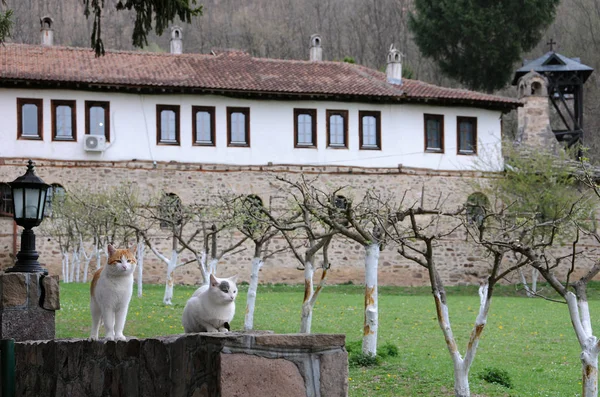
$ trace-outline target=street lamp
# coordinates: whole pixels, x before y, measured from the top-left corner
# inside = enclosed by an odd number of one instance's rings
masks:
[[[44,216],[44,209],[47,191],[50,186],[44,182],[34,174],[34,163],[29,159],[26,173],[9,184],[12,190],[14,217],[15,222],[24,228],[21,237],[21,245],[15,266],[6,270],[6,272],[24,272],[28,273],[39,272],[48,274],[47,270],[42,268],[37,260],[39,256],[35,248],[35,236],[31,228],[39,225],[42,221]]]

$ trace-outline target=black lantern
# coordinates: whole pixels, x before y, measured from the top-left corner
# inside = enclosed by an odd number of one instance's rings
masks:
[[[39,225],[43,221],[47,190],[51,187],[34,174],[34,163],[29,159],[26,173],[9,184],[12,190],[14,217],[16,224],[24,228],[21,237],[21,248],[17,256],[17,261],[14,267],[6,270],[6,272],[41,272],[47,274],[47,270],[42,268],[37,260],[39,256],[35,248],[35,236],[31,228]]]

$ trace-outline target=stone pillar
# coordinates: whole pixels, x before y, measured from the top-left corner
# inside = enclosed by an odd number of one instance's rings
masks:
[[[59,300],[59,289],[58,276],[45,276],[41,273],[2,273],[0,277],[0,339],[12,338],[18,341],[55,339],[55,311],[60,309]]]

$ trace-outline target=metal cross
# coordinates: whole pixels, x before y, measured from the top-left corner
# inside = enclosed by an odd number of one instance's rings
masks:
[[[550,51],[553,51],[553,45],[558,44],[554,41],[553,41],[552,37],[548,43],[545,43],[550,46]]]

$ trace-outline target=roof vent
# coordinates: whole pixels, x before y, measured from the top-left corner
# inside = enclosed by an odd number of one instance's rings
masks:
[[[53,19],[49,16],[44,16],[40,18],[41,31],[40,29],[41,35],[41,44],[45,46],[53,46],[53,31],[52,27],[53,23]]]
[[[318,34],[313,34],[311,37],[310,53],[309,58],[310,61],[322,61],[322,57],[321,36]]]
[[[400,85],[402,84],[402,57],[404,56],[399,50],[394,47],[394,44],[391,44],[388,54],[387,59],[387,69],[386,67],[387,82],[391,84]]]
[[[170,52],[172,54],[182,54],[182,28],[178,26],[173,26],[171,29]]]

